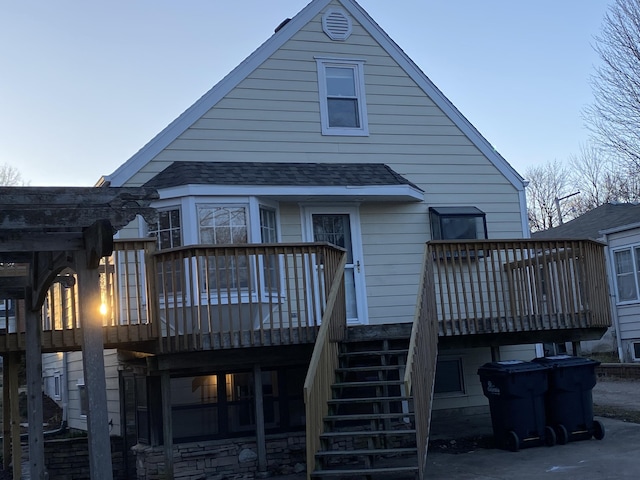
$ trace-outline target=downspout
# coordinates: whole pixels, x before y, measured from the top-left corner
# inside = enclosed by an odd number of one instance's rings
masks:
[[[68,420],[68,400],[69,396],[68,385],[68,352],[63,352],[63,357],[62,361],[63,365],[62,379],[63,383],[62,394],[62,408],[63,410],[62,415],[61,428],[66,429]]]
[[[611,253],[608,244],[608,235],[605,234],[605,257],[607,277],[607,282],[609,290],[610,306],[616,340],[618,355],[620,362],[624,362],[624,355],[621,337],[617,307],[617,297],[615,293],[612,276],[613,272],[609,266],[612,265],[610,258]]]

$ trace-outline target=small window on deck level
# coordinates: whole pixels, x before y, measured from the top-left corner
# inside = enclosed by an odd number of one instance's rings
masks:
[[[463,240],[486,239],[487,233],[485,213],[473,206],[463,206],[459,207],[430,207],[429,209],[432,237],[433,240]]]

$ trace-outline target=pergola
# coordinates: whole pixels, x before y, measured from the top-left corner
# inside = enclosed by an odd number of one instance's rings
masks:
[[[140,214],[151,222],[156,216],[149,204],[159,196],[155,190],[146,188],[78,187],[0,187],[0,299],[24,300],[25,322],[29,457],[31,479],[45,479],[42,388],[41,329],[41,310],[48,290],[61,272],[68,269],[75,273],[77,280],[82,337],[83,368],[89,408],[87,420],[91,479],[112,480],[112,473],[103,350],[102,321],[99,311],[100,293],[98,268],[101,258],[110,255],[113,249],[113,235]],[[20,478],[20,444],[17,367],[19,352],[3,352],[4,368],[3,418],[4,440],[3,445],[5,464],[12,456],[14,478]]]

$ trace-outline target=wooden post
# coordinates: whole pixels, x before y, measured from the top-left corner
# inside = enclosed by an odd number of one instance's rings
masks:
[[[10,365],[9,354],[2,355],[3,361],[3,393],[2,414],[3,436],[2,447],[3,445],[3,469],[8,470],[11,460],[11,437],[10,398],[9,394],[10,388],[9,373]]]
[[[501,360],[500,347],[498,346],[492,346],[491,349],[492,362],[498,362]]]
[[[256,364],[255,363],[253,371],[254,377],[255,407],[256,429],[256,440],[258,460],[258,472],[266,472],[267,467],[266,452],[266,442],[263,405],[263,395],[261,369],[260,365]]]
[[[94,254],[85,250],[85,262],[77,268],[79,301],[82,337],[83,371],[88,404],[87,420],[90,469],[91,480],[113,480],[111,449],[108,420],[106,389],[106,381],[103,350],[103,323],[100,312],[100,299],[99,276],[97,268],[90,268],[91,262],[95,262]]]
[[[43,413],[42,374],[41,335],[40,312],[32,310],[32,295],[31,288],[26,288],[26,304],[30,307],[26,308],[26,366],[27,388],[28,429],[29,461],[30,479],[45,480],[46,474],[44,456]],[[21,461],[19,457],[13,461]]]
[[[572,347],[573,355],[576,356],[582,356],[581,343],[580,341],[573,341],[572,343]]]
[[[22,451],[20,439],[20,424],[19,401],[19,386],[18,371],[20,360],[20,353],[13,352],[8,355],[9,361],[9,384],[8,382],[11,423],[11,439],[13,466],[13,478],[17,479],[21,478],[22,470],[21,459]]]
[[[165,474],[161,477],[167,480],[173,480],[174,476],[173,475],[174,466],[173,461],[173,444],[172,440],[173,436],[172,428],[171,393],[170,376],[168,372],[163,372],[161,376],[162,418],[163,416],[163,439],[165,463]]]

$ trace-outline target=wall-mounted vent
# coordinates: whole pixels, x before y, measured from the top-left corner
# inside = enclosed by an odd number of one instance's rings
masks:
[[[322,18],[323,31],[333,40],[338,40],[342,41],[347,39],[350,35],[352,31],[352,24],[350,19],[344,10],[331,9],[324,14]]]

